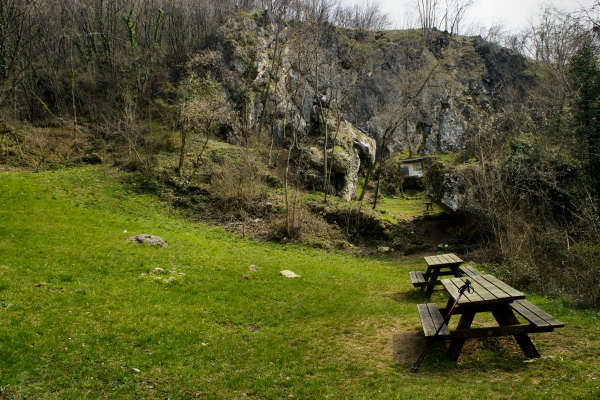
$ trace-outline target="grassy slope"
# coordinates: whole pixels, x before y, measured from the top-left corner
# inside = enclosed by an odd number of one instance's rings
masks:
[[[419,374],[412,374],[391,348],[401,333],[417,334],[419,325],[415,304],[424,300],[410,288],[407,272],[423,264],[419,258],[396,261],[359,258],[299,247],[251,242],[225,233],[220,229],[192,223],[150,196],[135,194],[112,178],[111,173],[92,168],[40,173],[5,173],[0,175],[0,397],[73,398],[89,397],[134,398],[243,398],[245,394],[259,398],[419,398],[503,398],[597,398],[600,394],[600,369],[597,356],[600,349],[600,324],[595,312],[570,310],[559,303],[528,296],[569,325],[566,329],[533,337],[545,359],[526,364],[510,340],[484,344],[480,342],[455,365],[434,354]],[[163,236],[171,246],[158,250],[126,242],[128,236],[138,233],[151,233]],[[171,283],[164,283],[140,276],[158,267],[186,274]],[[303,277],[290,281],[277,275],[281,269],[291,269]],[[258,272],[248,272],[249,263],[259,266]],[[434,299],[443,304],[442,293]]]

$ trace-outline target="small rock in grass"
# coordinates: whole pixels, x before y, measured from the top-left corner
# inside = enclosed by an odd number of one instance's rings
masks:
[[[280,271],[280,275],[281,275],[287,278],[298,278],[302,276],[298,275],[292,271],[288,270],[282,270],[284,271]]]
[[[378,247],[378,252],[382,253],[386,253],[390,251],[390,247],[383,246],[379,246],[381,247]]]
[[[140,234],[142,235],[137,235],[129,238],[128,241],[135,242],[142,244],[146,243],[153,246],[166,247],[168,246],[167,242],[162,239],[161,237],[153,235],[147,234]]]
[[[133,371],[137,373],[141,372],[140,369],[136,368],[132,368]]]
[[[158,267],[153,269],[153,272],[157,274],[163,273],[166,271],[162,268]]]
[[[258,269],[256,265],[253,264],[249,266],[249,270],[252,272],[256,272]]]

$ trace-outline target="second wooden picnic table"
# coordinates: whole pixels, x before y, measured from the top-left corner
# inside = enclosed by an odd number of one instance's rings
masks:
[[[440,283],[438,277],[451,275],[458,277],[462,275],[459,267],[464,261],[453,253],[440,255],[430,256],[424,257],[427,267],[425,274],[424,274],[419,271],[410,272],[411,283],[416,287],[425,288],[425,296],[429,299],[434,289],[435,285]]]

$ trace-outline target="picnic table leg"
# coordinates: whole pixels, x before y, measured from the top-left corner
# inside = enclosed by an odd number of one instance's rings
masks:
[[[438,279],[438,275],[439,271],[434,269],[431,273],[429,278],[427,282],[427,289],[425,295],[426,298],[430,298],[434,289],[435,286]]]
[[[447,354],[449,359],[453,361],[457,361],[461,352],[463,346],[465,342],[465,339],[452,339],[449,349]],[[469,329],[475,316],[475,312],[469,311],[463,313],[460,319],[458,324],[457,329]]]
[[[491,311],[500,326],[512,325],[516,325],[520,323],[517,318],[508,306]],[[540,355],[535,346],[527,334],[523,333],[519,334],[515,334],[514,337],[526,356],[526,357],[531,358],[539,358]]]
[[[430,267],[428,267],[425,274],[424,275],[425,280],[428,281],[428,279],[433,269]]]
[[[459,265],[455,265],[457,266],[451,267],[451,271],[454,275],[456,277],[462,277],[463,274],[462,273],[459,269]]]

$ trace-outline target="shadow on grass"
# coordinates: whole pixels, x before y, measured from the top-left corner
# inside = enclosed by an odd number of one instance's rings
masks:
[[[418,302],[416,301],[422,302],[426,299],[423,292],[419,290],[411,290],[404,292],[393,293],[389,295],[393,300],[400,303],[413,302]]]
[[[427,357],[419,369],[420,373],[438,374],[445,375],[454,370],[466,371],[491,371],[495,370],[508,371],[520,371],[528,368],[525,357],[512,337],[475,339],[467,340],[457,362],[449,360],[446,355],[449,345],[449,341],[437,342],[430,344],[426,338],[420,333],[404,333],[393,335],[392,339],[395,368],[398,373],[408,373],[420,355],[428,346],[432,346],[429,350]]]

